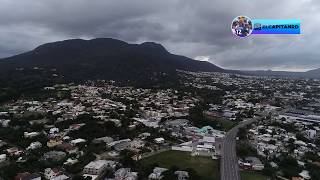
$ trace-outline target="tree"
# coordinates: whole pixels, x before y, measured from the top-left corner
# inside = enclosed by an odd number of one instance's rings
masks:
[[[297,133],[296,136],[297,140],[300,140],[305,142],[309,142],[310,140],[305,137],[302,133]]]
[[[197,180],[201,179],[200,175],[196,172],[198,171],[195,171],[195,170],[191,168],[187,168],[186,170],[189,174],[189,180]]]
[[[254,114],[254,109],[252,108],[250,108],[247,114],[248,114],[248,118],[253,118]]]
[[[286,155],[285,155],[280,162],[280,164],[279,164],[281,168],[282,172],[283,172],[285,177],[290,178],[298,175],[301,171],[301,170],[298,165],[298,163],[296,159],[290,156]]]
[[[306,167],[310,172],[311,179],[320,179],[320,168],[317,166],[313,164],[309,163],[306,165]]]
[[[318,161],[320,159],[318,155],[316,153],[312,152],[308,151],[310,152],[306,152],[304,158],[307,160]]]
[[[315,140],[315,144],[318,146],[320,146],[320,138],[318,138]]]
[[[237,155],[242,158],[253,155],[256,155],[257,153],[256,149],[250,146],[248,142],[244,141],[240,141],[237,145],[236,149],[237,151]]]
[[[120,152],[121,157],[120,162],[123,166],[128,167],[133,167],[135,166],[135,162],[132,158],[133,155],[134,157],[134,152],[128,150],[124,150]]]
[[[177,174],[176,176],[175,171],[179,170],[178,169],[178,167],[174,166],[172,167],[168,170],[164,172],[163,171],[163,176],[162,180],[177,180]]]
[[[268,132],[264,129],[260,129],[258,130],[260,134],[266,134]]]
[[[1,167],[0,172],[0,176],[5,179],[14,179],[14,178],[17,174],[18,173],[20,172],[20,169],[18,165],[14,163],[13,163],[9,165],[4,167]]]
[[[4,89],[0,89],[0,103],[5,102],[10,100],[15,99],[18,97],[19,97],[19,93],[16,89],[10,88],[6,88]]]
[[[288,146],[287,146],[289,150],[289,152],[293,152],[295,148],[295,143],[294,145],[295,140],[292,138],[290,138],[288,142]]]
[[[266,163],[263,170],[263,174],[264,174],[269,177],[273,177],[274,176],[276,171],[274,170],[276,169],[272,168],[272,166],[268,163]]]
[[[267,143],[274,145],[276,144],[276,141],[275,140],[271,140]]]
[[[139,178],[142,179],[148,179],[148,176],[152,173],[154,168],[157,167],[159,167],[159,164],[157,163],[149,164],[145,164],[137,163],[137,167],[139,174]]]
[[[246,128],[239,128],[238,135],[239,139],[242,140],[247,140],[247,133],[248,133]]]
[[[239,111],[237,114],[236,112],[235,119],[236,122],[241,122],[243,120],[243,116]]]
[[[89,177],[84,177],[80,175],[76,175],[71,179],[74,180],[90,180],[93,178]]]
[[[170,171],[166,171],[163,173],[163,177],[162,180],[177,180],[177,175],[173,173]]]

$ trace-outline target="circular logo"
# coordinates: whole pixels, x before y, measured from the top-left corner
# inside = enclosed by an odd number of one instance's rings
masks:
[[[234,35],[235,35],[242,38],[247,37],[251,34],[253,29],[252,22],[250,18],[246,16],[238,16],[233,20],[231,25],[231,29]]]

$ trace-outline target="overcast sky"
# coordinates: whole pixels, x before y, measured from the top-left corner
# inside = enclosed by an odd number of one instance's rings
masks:
[[[252,69],[293,70],[299,71],[320,68],[320,38],[319,34],[320,14],[320,0],[270,0],[266,1],[258,0],[139,0],[65,0],[61,1],[53,0],[0,0],[0,57],[4,57],[30,50],[43,43],[73,38],[81,38],[88,39],[102,37],[111,37],[134,43],[139,43],[145,41],[154,41],[162,44],[171,52],[197,59],[206,60],[224,68],[233,69]],[[246,15],[254,19],[300,19],[302,24],[301,35],[252,35],[248,38],[240,39],[233,36],[230,27],[231,22],[237,15]]]

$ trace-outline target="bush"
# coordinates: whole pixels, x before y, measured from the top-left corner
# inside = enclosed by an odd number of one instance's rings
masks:
[[[238,156],[242,158],[249,156],[256,156],[257,154],[257,153],[256,149],[251,146],[250,145],[248,142],[244,141],[240,141],[237,145],[236,147],[237,153]]]

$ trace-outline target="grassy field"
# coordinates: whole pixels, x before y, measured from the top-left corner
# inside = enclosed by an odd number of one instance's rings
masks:
[[[241,171],[241,180],[268,180],[268,177],[261,174],[257,172],[251,171]]]
[[[235,126],[237,125],[237,123],[223,118],[217,117],[213,117],[209,115],[205,115],[206,118],[210,120],[214,121],[221,125],[221,129],[227,131],[231,129]]]
[[[216,120],[220,125],[221,123],[222,129],[223,129],[227,131],[228,130],[232,129],[236,124],[236,123],[229,120],[228,120],[221,118],[217,118]]]
[[[189,154],[191,153],[176,151],[168,151],[166,152],[160,153],[150,157],[141,160],[140,163],[143,165],[150,165],[156,163],[161,167],[169,168],[173,166],[177,166],[178,168],[182,170],[187,168],[191,168],[195,170],[201,177],[201,179],[206,180],[219,180],[219,172],[218,161],[216,161],[206,157],[193,157]]]

